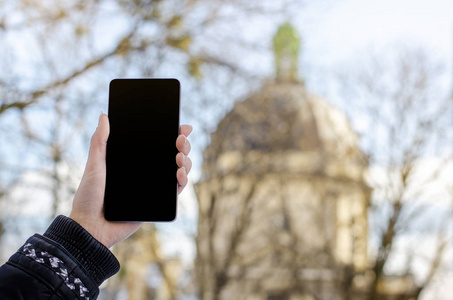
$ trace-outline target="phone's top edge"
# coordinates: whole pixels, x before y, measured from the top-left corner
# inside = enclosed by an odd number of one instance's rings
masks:
[[[110,81],[109,85],[110,87],[117,82],[117,84],[121,84],[120,82],[126,83],[127,82],[148,82],[146,81],[153,82],[160,82],[164,84],[169,84],[173,86],[177,86],[178,88],[182,85],[181,84],[179,80],[175,78],[115,78]]]
[[[124,80],[173,80],[179,82],[179,80],[175,78],[115,78],[110,81],[110,82]]]

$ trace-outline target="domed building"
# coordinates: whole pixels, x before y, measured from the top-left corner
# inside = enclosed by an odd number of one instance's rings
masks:
[[[311,299],[345,299],[345,293],[350,293],[348,281],[356,280],[350,275],[367,270],[367,211],[369,204],[370,189],[365,182],[364,176],[369,164],[358,146],[358,137],[343,114],[323,99],[309,92],[297,73],[297,57],[300,41],[293,27],[286,23],[278,31],[274,39],[274,48],[276,56],[276,79],[265,83],[262,88],[236,104],[220,123],[211,137],[211,142],[204,152],[203,175],[196,187],[199,205],[196,270],[201,298],[205,300],[218,299],[282,300]]]

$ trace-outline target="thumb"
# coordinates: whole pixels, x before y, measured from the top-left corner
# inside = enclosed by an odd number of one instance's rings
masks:
[[[110,130],[108,117],[102,112],[99,118],[98,126],[91,139],[88,159],[86,169],[93,170],[100,168],[105,168],[106,146]]]

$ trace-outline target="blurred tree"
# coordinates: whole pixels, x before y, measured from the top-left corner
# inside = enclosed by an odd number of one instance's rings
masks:
[[[372,173],[370,184],[373,188],[371,215],[371,240],[375,241],[374,259],[370,269],[372,281],[368,288],[367,300],[383,299],[380,293],[390,285],[389,278],[393,275],[407,274],[406,288],[401,291],[411,299],[418,299],[423,291],[427,288],[436,276],[442,277],[444,256],[451,247],[451,234],[448,230],[453,221],[452,208],[451,178],[447,180],[447,172],[451,172],[453,133],[453,100],[449,94],[448,77],[444,65],[436,62],[423,49],[395,47],[398,51],[385,55],[378,56],[356,65],[362,66],[356,68],[349,66],[340,71],[338,77],[343,95],[348,101],[344,103],[344,109],[349,115],[350,119],[356,122],[356,128],[362,136],[362,145],[369,157]],[[389,261],[398,257],[406,257],[407,261],[405,268],[399,270],[392,267]],[[423,256],[428,256],[427,272],[421,276],[415,268]],[[433,238],[437,239],[435,248],[429,253],[420,250],[429,248]],[[426,236],[426,245],[422,244],[424,239],[420,235]]]

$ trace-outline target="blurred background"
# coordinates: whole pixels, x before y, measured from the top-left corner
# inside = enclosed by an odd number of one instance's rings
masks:
[[[0,0],[0,260],[2,264],[34,232],[42,233],[57,214],[68,214],[86,161],[89,142],[101,111],[107,112],[109,81],[121,77],[172,77],[181,80],[181,122],[195,126],[191,138],[193,167],[188,188],[179,197],[177,222],[144,225],[134,236],[112,248],[121,263],[121,271],[103,284],[100,299],[260,299],[268,300],[377,299],[453,299],[453,3],[448,0],[415,1],[327,0],[313,1],[223,0]],[[149,191],[148,202],[159,198],[159,191]],[[142,176],[159,176],[158,170],[147,170]]]

